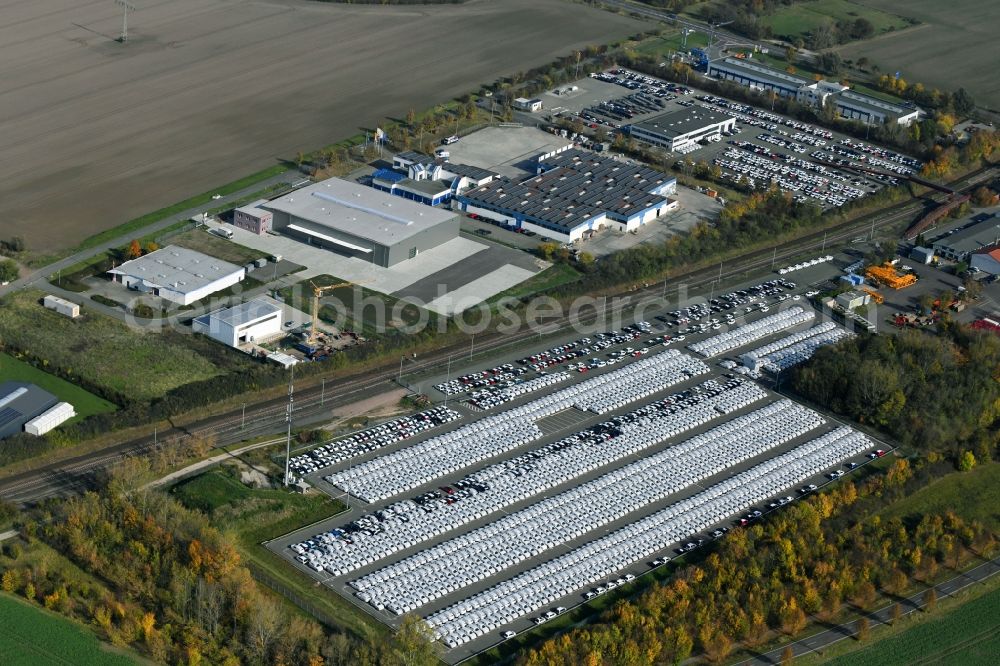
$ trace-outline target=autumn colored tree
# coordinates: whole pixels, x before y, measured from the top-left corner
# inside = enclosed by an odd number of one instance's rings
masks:
[[[937,599],[937,593],[935,588],[931,587],[925,591],[922,597],[923,610],[926,612],[931,612],[936,609]]]
[[[137,239],[133,239],[130,243],[126,250],[126,259],[134,259],[140,257],[142,253],[142,249],[140,243]]]
[[[867,641],[870,635],[870,620],[866,617],[861,617],[856,624],[856,632],[855,637],[858,642],[863,642]]]
[[[901,604],[897,602],[891,607],[890,612],[890,625],[895,626],[897,622],[901,619],[902,615],[902,609]]]
[[[794,651],[791,645],[785,647],[782,653],[780,662],[781,666],[790,666],[794,661]]]

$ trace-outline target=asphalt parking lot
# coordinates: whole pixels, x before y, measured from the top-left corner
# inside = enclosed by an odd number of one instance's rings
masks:
[[[350,512],[298,531],[268,544],[272,551],[342,595],[382,622],[393,624],[399,619],[387,611],[380,612],[355,597],[347,583],[384,566],[496,519],[499,514],[493,514],[411,547],[343,576],[318,575],[296,561],[288,545],[341,525],[398,501],[455,481],[478,468],[472,466],[390,499],[369,504],[352,497]],[[827,423],[752,460],[743,462],[655,503],[644,507],[606,526],[544,552],[475,584],[464,587],[453,594],[421,607],[418,612],[425,616],[572,549],[694,494],[706,487],[743,471],[764,459],[773,457],[840,425],[827,417]],[[502,455],[501,460],[540,447],[616,415],[630,412],[656,399],[703,383],[710,378],[719,379],[724,372],[714,359],[705,360],[712,372],[688,380],[608,414],[600,415],[569,409],[538,422],[545,436]],[[767,399],[688,431],[639,453],[614,462],[504,509],[503,513],[510,513],[661,450],[780,398],[770,392]],[[409,380],[427,390],[438,403],[446,396],[428,388],[470,370],[514,361],[527,354],[523,347],[468,367],[460,367],[461,361],[453,365],[451,371]],[[417,440],[407,440],[342,464],[325,469],[310,476],[308,480],[334,495],[343,496],[342,492],[323,481],[322,477],[331,472],[412,444]],[[445,660],[452,664],[485,649],[502,640],[498,631],[446,652]],[[458,396],[451,396],[449,405],[463,414],[462,420],[430,431],[427,437],[479,418],[480,414],[462,405]],[[582,590],[552,604],[570,608],[584,602]],[[637,562],[618,573],[640,575],[650,570],[649,562]],[[529,394],[486,413],[514,408],[536,398],[539,394]],[[508,628],[519,633],[534,626],[529,615],[519,619]],[[573,373],[570,381],[577,382],[614,369],[594,369],[589,373]],[[683,344],[689,344],[718,331],[710,331],[704,334],[689,335]],[[659,324],[650,334],[642,336],[641,340],[661,334],[665,327]],[[556,340],[536,345],[535,351],[549,348],[561,342]],[[785,331],[753,344],[764,344],[789,332]],[[819,476],[806,482],[819,485],[827,480]],[[799,283],[795,292],[807,290],[804,281]],[[661,554],[673,557],[672,545]],[[763,313],[753,313],[748,320],[757,320]],[[576,333],[563,342],[578,338],[582,334]],[[643,315],[648,319],[659,312],[650,312]],[[642,343],[637,341],[628,345],[638,348]],[[786,494],[797,496],[794,488]],[[836,268],[827,265],[827,274]],[[636,362],[630,356],[626,362]]]
[[[826,132],[833,138],[821,139],[808,131],[780,124],[789,118],[774,114],[775,123],[750,117],[745,123],[743,113],[727,108],[725,104],[740,104],[732,100],[716,97],[712,100],[700,99],[706,93],[690,89],[688,93],[674,92],[661,99],[662,108],[635,114],[632,118],[617,118],[592,111],[601,111],[601,103],[616,101],[628,104],[641,111],[628,97],[644,90],[631,90],[616,83],[589,78],[572,83],[579,89],[571,93],[556,94],[552,90],[541,96],[547,107],[545,116],[576,117],[589,111],[595,119],[605,121],[604,128],[609,131],[614,127],[640,122],[665,113],[696,105],[714,109],[737,117],[740,132],[719,142],[700,147],[685,155],[693,162],[704,161],[711,164],[721,160],[739,163],[751,171],[740,175],[732,166],[722,166],[724,173],[732,173],[734,179],[739,176],[768,180],[773,176],[794,183],[796,179],[778,171],[773,174],[751,163],[759,158],[799,172],[797,177],[804,179],[814,176],[830,181],[833,185],[817,185],[817,193],[824,197],[829,195],[832,188],[840,189],[842,177],[844,187],[871,194],[885,185],[873,177],[829,167],[821,175],[785,161],[790,158],[814,162],[816,158],[835,162],[847,157],[834,151],[848,149],[841,143],[847,136],[802,123],[819,132]],[[852,161],[891,170],[900,165],[868,153],[862,161]],[[748,142],[753,145],[741,149],[730,142]],[[808,195],[825,207],[833,205],[828,201]],[[768,151],[762,156],[754,154],[751,148]],[[664,152],[666,158],[674,158],[682,155]],[[595,122],[587,118],[580,118],[588,125]],[[753,113],[768,115],[763,110],[755,109]],[[771,124],[761,128],[751,123]],[[803,135],[802,139],[794,139],[794,135]],[[857,144],[873,146],[851,139]],[[570,86],[562,86],[556,90],[564,90]]]

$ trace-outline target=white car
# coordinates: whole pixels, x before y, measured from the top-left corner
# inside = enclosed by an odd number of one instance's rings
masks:
[[[516,632],[508,630],[503,632],[502,637],[506,640],[513,638],[516,636]]]

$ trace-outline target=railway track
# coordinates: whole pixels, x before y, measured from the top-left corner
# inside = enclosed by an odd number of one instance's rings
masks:
[[[217,446],[225,446],[252,438],[284,431],[287,399],[283,396],[247,406],[245,412],[240,408],[179,428],[173,428],[157,435],[156,439],[145,437],[114,445],[100,451],[57,462],[0,480],[0,497],[17,503],[30,504],[49,497],[62,496],[92,487],[97,473],[127,457],[149,454],[159,447],[179,444],[187,436],[213,437]],[[903,203],[874,215],[811,234],[770,249],[757,250],[723,262],[720,269],[704,268],[669,277],[667,282],[687,286],[689,295],[778,266],[809,252],[822,253],[826,248],[879,229],[897,224],[920,214],[926,205],[921,199]],[[391,388],[397,375],[394,362],[362,376],[328,382],[326,387],[312,386],[298,390],[295,395],[293,420],[300,423],[321,417],[332,409]],[[512,348],[540,337],[538,331],[527,329],[508,335],[483,335],[476,343],[476,354]],[[622,297],[622,315],[655,305],[664,306],[662,281],[630,292]],[[407,365],[407,375],[438,370],[448,358],[468,351],[463,344],[441,349]],[[599,320],[593,316],[574,320],[564,317],[546,322],[546,334],[552,334],[595,325]],[[998,167],[990,166],[965,176],[952,184],[956,191],[972,187],[995,176]]]

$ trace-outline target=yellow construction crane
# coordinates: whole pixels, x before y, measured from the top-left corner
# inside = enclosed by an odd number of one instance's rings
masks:
[[[344,282],[331,285],[319,286],[310,281],[313,292],[310,332],[307,340],[310,345],[314,344],[317,336],[317,325],[320,299],[323,294],[342,287],[349,287],[360,283]]]

